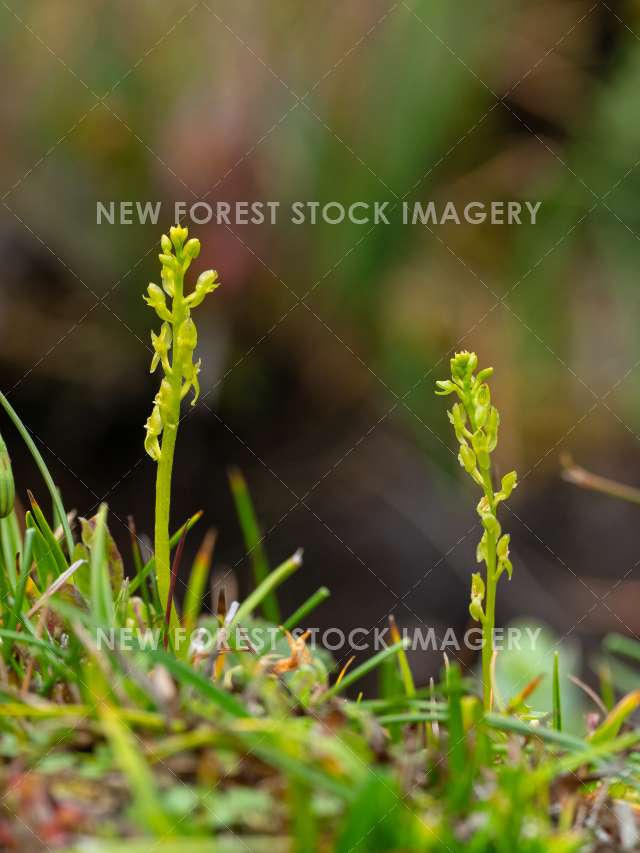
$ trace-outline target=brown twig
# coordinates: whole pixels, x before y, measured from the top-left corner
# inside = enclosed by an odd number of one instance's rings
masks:
[[[583,488],[595,491],[636,504],[640,504],[640,489],[594,474],[579,466],[574,464],[572,457],[568,454],[563,454],[560,458],[560,463],[563,469],[562,476],[566,481]]]

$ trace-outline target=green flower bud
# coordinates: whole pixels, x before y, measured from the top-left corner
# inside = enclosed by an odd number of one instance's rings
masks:
[[[488,449],[487,438],[484,432],[479,429],[472,436],[472,444],[477,457],[478,465],[482,471],[487,471],[490,469],[490,459]]]
[[[478,359],[476,354],[465,351],[456,353],[450,361],[451,373],[454,380],[463,381],[470,378],[477,367]]]
[[[152,330],[151,335],[152,346],[155,350],[151,365],[150,372],[153,373],[156,369],[161,361],[166,372],[169,369],[168,358],[168,353],[171,346],[172,338],[171,326],[166,322],[162,324],[160,335],[156,335]]]
[[[460,443],[466,443],[466,437],[468,433],[466,429],[467,414],[462,404],[456,402],[448,413],[449,419],[453,426],[457,438]]]
[[[158,257],[162,265],[166,267],[170,270],[174,272],[180,272],[181,269],[179,261],[172,255],[168,254],[160,253]]]
[[[486,532],[484,532],[477,546],[476,553],[476,561],[479,563],[487,561],[487,543]]]
[[[162,266],[161,271],[162,286],[167,295],[173,298],[175,294],[175,279],[174,272],[165,266]]]
[[[467,444],[461,445],[458,457],[461,466],[471,475],[476,470],[476,458],[474,452]]]
[[[14,508],[15,498],[15,486],[10,458],[4,441],[0,434],[0,518],[4,518],[10,515]]]
[[[476,394],[476,405],[481,406],[488,406],[490,403],[490,390],[489,385],[485,383],[480,385],[477,389]]]
[[[161,434],[163,427],[163,423],[159,407],[157,404],[153,406],[152,412],[147,421],[146,427],[151,434],[157,436]]]
[[[513,568],[511,561],[507,558],[505,558],[499,561],[499,569],[502,571],[506,571],[509,580],[511,580]]]
[[[501,535],[501,527],[495,515],[487,514],[481,518],[483,526],[488,534],[492,535],[495,540]]]
[[[493,367],[489,367],[483,369],[479,371],[476,377],[476,383],[480,384],[484,383],[487,379],[491,377],[493,373]]]
[[[492,510],[487,497],[483,496],[480,500],[477,506],[477,512],[480,517],[483,526],[487,533],[493,536],[496,542],[501,533],[500,525],[495,514]]]
[[[160,460],[161,452],[160,444],[157,437],[147,432],[144,443],[145,452],[149,455],[151,459],[157,462]]]
[[[485,585],[480,573],[472,573],[471,600],[469,607],[470,616],[481,623],[484,619],[484,614],[482,604],[485,594]]]
[[[496,549],[497,556],[501,559],[505,559],[509,557],[509,552],[510,534],[504,534],[500,539],[497,544]]]
[[[509,556],[510,535],[505,533],[499,540],[496,547],[496,552],[498,560],[498,567],[499,571],[506,571],[510,580],[511,579],[512,565]]]
[[[175,248],[176,252],[180,251],[188,236],[188,228],[177,225],[170,228],[170,238]]]
[[[170,239],[167,235],[163,234],[161,238],[161,244],[162,252],[168,255],[173,253],[173,247]]]
[[[509,498],[512,492],[517,486],[517,472],[512,471],[502,477],[500,499],[505,500]]]
[[[195,285],[196,289],[205,288],[207,292],[211,292],[214,288],[213,286],[218,280],[218,274],[216,270],[206,270],[201,273],[198,278]]]
[[[471,440],[473,448],[476,453],[479,453],[487,450],[487,442],[485,433],[481,429],[477,429],[472,435]]]
[[[167,306],[165,293],[159,286],[153,283],[149,283],[148,288],[148,296],[143,297],[145,302],[156,311],[157,315],[163,320],[168,322],[172,322],[172,316]]]
[[[487,451],[483,451],[477,454],[478,466],[480,470],[486,472],[490,470],[491,466],[490,456]]]
[[[197,345],[197,330],[193,321],[189,316],[181,325],[178,332],[176,344],[178,348],[188,350],[191,354]]]
[[[491,512],[491,511],[487,496],[483,495],[480,499],[476,507],[476,511],[481,518],[485,515]]]
[[[477,573],[472,573],[472,583],[471,594],[473,598],[478,598],[482,601],[485,595],[485,584],[481,574]]]
[[[170,410],[173,393],[171,385],[166,377],[162,379],[159,390],[156,396],[155,401],[159,407],[160,411],[163,416],[163,420],[168,414]]]
[[[218,273],[214,270],[208,270],[200,274],[196,282],[194,292],[187,297],[185,301],[190,308],[196,307],[202,303],[207,294],[214,291],[219,285],[217,281]]]
[[[456,385],[450,380],[437,380],[436,384],[440,390],[435,391],[436,395],[445,396],[457,391]]]
[[[156,403],[151,414],[145,423],[146,435],[144,444],[145,450],[152,459],[157,462],[160,458],[161,452],[158,436],[162,433],[163,423],[159,407]]]
[[[181,389],[181,399],[183,399],[192,387],[194,391],[194,396],[191,402],[191,406],[195,406],[200,393],[200,389],[198,375],[200,371],[201,363],[200,358],[197,363],[193,364],[190,360],[185,366],[183,372],[185,379],[185,381]]]
[[[493,406],[491,406],[488,414],[487,421],[485,425],[485,432],[487,436],[487,446],[490,453],[496,448],[498,439],[498,431],[500,420],[498,410]]]
[[[195,259],[199,256],[201,247],[200,241],[196,237],[188,240],[184,248],[184,254],[186,258]]]
[[[159,286],[154,283],[149,283],[147,290],[148,290],[148,296],[144,297],[146,301],[155,306],[156,303],[161,303],[166,305],[166,301],[165,296],[162,290]]]
[[[477,406],[475,409],[475,423],[478,428],[484,428],[487,422],[488,416],[488,408],[486,407]]]
[[[480,428],[484,427],[488,419],[490,403],[490,395],[489,386],[484,384],[479,387],[475,393],[475,416],[476,426]]]
[[[482,623],[485,617],[484,612],[482,606],[477,599],[472,599],[469,606],[469,612],[472,618],[476,621]]]

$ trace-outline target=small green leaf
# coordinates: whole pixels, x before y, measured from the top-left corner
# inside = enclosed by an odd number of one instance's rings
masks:
[[[91,540],[90,567],[91,580],[90,587],[90,601],[91,611],[97,625],[110,627],[114,625],[115,615],[114,600],[109,569],[109,535],[106,522],[107,512],[107,504],[102,504],[95,519],[95,524],[92,529]]]

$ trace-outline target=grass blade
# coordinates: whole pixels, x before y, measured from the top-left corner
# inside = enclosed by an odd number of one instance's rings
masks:
[[[331,596],[328,587],[322,586],[299,607],[283,624],[284,630],[291,630],[299,625],[305,617],[323,602]]]
[[[415,685],[405,649],[403,648],[399,651],[397,659],[400,672],[406,695],[410,698],[414,697],[416,692]],[[391,637],[394,642],[399,642],[401,638],[394,616],[391,614],[389,615],[390,631]]]
[[[531,738],[537,738],[547,743],[569,751],[583,751],[589,748],[587,742],[564,732],[560,732],[541,726],[534,726],[515,717],[508,717],[495,713],[486,713],[485,720],[490,727],[504,732],[518,734]]]
[[[203,696],[210,700],[222,710],[237,718],[250,716],[242,704],[230,694],[222,690],[210,681],[204,677],[191,666],[180,661],[171,654],[158,650],[150,650],[146,652],[149,659],[164,666],[174,677],[179,683],[193,687]]]
[[[39,598],[36,603],[32,606],[27,614],[28,618],[32,618],[36,612],[42,608],[49,600],[74,574],[86,561],[82,559],[75,562],[58,577],[46,590]]]
[[[175,548],[179,542],[184,531],[189,532],[195,524],[199,521],[203,514],[201,510],[190,517],[171,537],[169,543],[171,549]],[[154,572],[155,566],[155,558],[152,556],[142,569],[132,581],[129,588],[130,595],[133,595],[143,581]]]
[[[135,813],[147,830],[165,837],[173,834],[172,824],[161,808],[153,774],[143,757],[140,747],[130,730],[122,720],[114,707],[108,704],[102,704],[99,712],[103,729],[113,751],[117,763],[127,779],[134,801]]]
[[[143,569],[142,557],[138,540],[135,522],[133,516],[128,516],[128,526],[130,537],[132,557],[134,566],[135,574],[134,580],[140,575]],[[148,584],[145,579],[140,585],[141,590],[146,612],[148,625],[153,625],[153,618]],[[133,581],[130,581],[129,588],[130,589]]]
[[[601,743],[616,737],[622,725],[625,721],[640,705],[640,690],[635,690],[623,697],[609,713],[605,719],[591,735],[589,741],[593,744]]]
[[[56,566],[58,575],[65,570],[68,564],[60,546],[39,505],[32,493],[28,490],[28,495],[31,506],[31,515],[36,525],[43,537]]]
[[[632,731],[614,739],[591,746],[585,745],[584,749],[571,755],[567,755],[554,762],[549,762],[541,766],[533,775],[534,783],[545,783],[557,776],[573,772],[582,766],[604,759],[621,751],[629,749],[640,741],[640,731]]]
[[[215,529],[209,529],[206,534],[194,560],[188,582],[183,611],[183,623],[188,635],[192,631],[202,610],[202,603],[217,536]]]
[[[559,652],[555,651],[554,655],[553,676],[553,729],[557,731],[562,731],[562,721],[561,700],[559,670]]]
[[[231,489],[242,531],[247,552],[251,559],[255,586],[260,586],[267,578],[270,570],[263,544],[264,537],[259,525],[245,478],[238,469],[232,469],[229,473],[229,480]],[[267,620],[277,625],[281,623],[281,614],[275,594],[271,592],[262,600],[262,612]]]
[[[603,644],[604,648],[613,653],[622,655],[636,661],[640,662],[640,643],[629,637],[614,633],[605,637]]]
[[[165,649],[167,648],[170,630],[172,614],[172,609],[174,605],[175,588],[179,569],[182,558],[187,532],[185,528],[178,544],[171,567],[170,581],[164,620],[164,636],[163,640]]]
[[[5,574],[1,582],[3,587],[6,587],[7,578],[12,589],[14,589],[17,582],[16,571],[17,558],[20,552],[22,546],[20,533],[15,508],[12,513],[7,517],[0,519],[0,562],[4,565]],[[1,593],[6,594],[7,589],[3,588]]]
[[[241,622],[260,606],[266,597],[270,594],[292,574],[302,566],[302,549],[298,549],[292,556],[269,574],[265,579],[241,604],[228,627],[229,635],[234,627]]]
[[[51,550],[42,534],[36,524],[30,512],[26,512],[26,519],[27,528],[33,531],[34,535],[33,540],[33,554],[37,569],[37,572],[40,588],[45,589],[59,574],[58,566],[54,558]]]
[[[394,655],[398,654],[401,649],[406,649],[409,642],[407,637],[381,651],[343,677],[339,684],[335,684],[319,697],[318,702],[323,702],[331,698],[336,695],[380,665],[384,661]]]
[[[66,513],[60,495],[51,475],[27,428],[23,423],[3,393],[0,391],[0,404],[4,409],[23,439],[29,450],[45,482],[63,528],[69,555],[73,553],[74,544]]]
[[[90,600],[92,614],[97,624],[109,627],[114,625],[115,615],[114,603],[108,566],[107,550],[107,537],[106,524],[107,508],[106,504],[102,504],[98,511],[91,551],[90,568],[91,595]]]
[[[27,582],[31,568],[33,549],[33,542],[35,534],[34,530],[27,530],[25,534],[24,545],[24,549],[20,559],[20,573],[16,587],[16,591],[13,606],[9,614],[6,627],[10,631],[14,631],[17,625],[22,612]],[[9,659],[12,647],[12,643],[6,643],[5,660]]]

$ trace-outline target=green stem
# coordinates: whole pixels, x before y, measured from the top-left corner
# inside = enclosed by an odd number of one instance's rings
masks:
[[[155,555],[156,575],[161,604],[166,605],[168,598],[170,583],[170,557],[169,534],[172,468],[178,427],[170,428],[166,426],[163,432],[161,457],[157,469],[155,515]]]
[[[180,416],[182,377],[182,352],[178,344],[180,328],[186,317],[186,311],[183,298],[184,273],[175,274],[175,292],[172,303],[174,348],[172,355],[171,369],[167,372],[165,377],[169,384],[171,392],[168,401],[168,410],[165,414],[161,443],[161,454],[158,462],[156,483],[155,524],[155,553],[156,575],[161,605],[166,608],[169,595],[171,571],[170,562],[170,538],[169,534],[172,474],[176,442]],[[178,624],[173,602],[170,613],[170,624],[172,628]]]
[[[495,607],[496,597],[496,582],[495,571],[487,566],[487,591],[485,607],[485,615],[483,626],[482,666],[483,682],[483,703],[486,711],[490,711],[492,702],[492,675],[491,670],[494,651]],[[493,546],[490,541],[488,547]]]
[[[497,573],[496,538],[494,534],[487,531],[486,594],[483,625],[482,665],[483,687],[483,702],[485,711],[490,711],[492,703],[492,663],[494,651],[495,607],[496,603]],[[494,496],[490,472],[483,472],[484,491],[492,512],[495,516]]]

